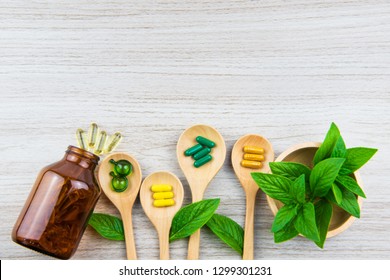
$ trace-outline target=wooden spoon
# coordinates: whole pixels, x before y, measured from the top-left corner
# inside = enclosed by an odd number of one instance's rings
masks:
[[[257,191],[259,190],[259,186],[255,182],[251,176],[251,172],[260,172],[269,173],[269,162],[274,161],[274,152],[271,143],[265,138],[259,135],[253,134],[249,134],[239,138],[233,147],[232,152],[232,157],[231,157],[233,168],[246,194],[246,207],[245,230],[244,238],[243,259],[246,260],[252,260],[254,256],[254,214],[255,203]],[[256,146],[264,149],[264,160],[260,169],[252,169],[240,166],[244,155],[243,148],[245,146]]]
[[[202,200],[206,188],[221,168],[225,160],[226,154],[226,146],[223,138],[217,130],[210,126],[198,124],[185,130],[180,137],[177,144],[177,156],[179,164],[189,184],[192,195],[192,202],[196,202]],[[192,157],[184,155],[185,150],[197,144],[196,139],[197,136],[202,136],[216,143],[216,145],[210,152],[213,158],[211,161],[198,168],[194,167],[194,161]],[[200,229],[190,236],[188,251],[188,259],[199,259]]]
[[[98,169],[98,181],[104,193],[116,207],[121,214],[124,226],[127,255],[128,260],[137,260],[132,223],[132,208],[139,191],[142,179],[142,172],[139,163],[131,156],[125,153],[117,153],[113,153],[106,157],[101,163]],[[116,161],[124,159],[127,160],[132,164],[133,170],[131,174],[127,176],[128,180],[128,188],[122,192],[117,192],[112,189],[111,183],[112,177],[109,173],[114,170],[114,166],[108,161],[112,159]]]
[[[169,260],[169,233],[171,226],[172,220],[177,211],[180,209],[183,201],[184,193],[181,181],[172,173],[164,171],[160,171],[152,174],[145,178],[141,186],[140,197],[141,204],[146,214],[156,229],[158,234],[160,247],[160,260]],[[175,204],[173,206],[161,207],[157,207],[153,206],[153,193],[151,190],[151,186],[157,184],[167,184],[172,186],[172,191],[174,195]]]

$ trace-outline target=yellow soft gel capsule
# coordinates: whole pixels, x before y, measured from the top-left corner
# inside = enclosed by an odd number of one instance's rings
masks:
[[[153,193],[153,199],[157,200],[164,199],[169,199],[174,197],[174,196],[173,192],[167,191],[165,192],[157,192]]]
[[[88,147],[87,138],[87,134],[83,129],[79,128],[76,132],[76,138],[78,142],[79,146],[79,148],[86,150],[88,150],[87,145]]]
[[[254,169],[258,169],[262,167],[262,163],[258,161],[242,160],[241,162],[241,166]]]
[[[168,192],[172,191],[172,186],[167,184],[156,184],[151,186],[151,191],[156,193],[157,192]]]
[[[244,160],[257,161],[264,161],[264,155],[256,154],[245,153],[243,157]]]
[[[156,207],[162,207],[173,206],[175,203],[174,199],[157,199],[159,200],[154,200],[153,205]]]
[[[243,153],[256,154],[262,154],[264,153],[264,149],[260,147],[254,146],[244,146],[243,151],[245,152]]]

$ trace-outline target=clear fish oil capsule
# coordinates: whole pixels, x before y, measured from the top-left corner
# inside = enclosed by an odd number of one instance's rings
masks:
[[[111,136],[107,142],[105,149],[104,148],[105,153],[109,153],[113,151],[117,146],[120,142],[122,138],[122,136],[120,132],[116,132],[115,134]]]
[[[97,124],[92,122],[89,128],[88,135],[88,144],[89,148],[93,149],[95,145],[97,140],[98,132],[99,129]]]
[[[99,155],[103,153],[103,152],[107,137],[107,133],[105,131],[101,131],[99,135],[98,143],[94,151],[94,154]]]
[[[76,137],[79,147],[80,148],[84,150],[88,150],[87,145],[87,134],[83,129],[79,128],[76,132]]]

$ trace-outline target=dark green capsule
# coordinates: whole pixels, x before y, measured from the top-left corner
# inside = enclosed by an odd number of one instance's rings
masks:
[[[202,150],[203,146],[200,144],[196,144],[196,145],[188,149],[184,152],[185,156],[191,156],[195,154],[201,150]]]
[[[207,147],[204,148],[195,154],[193,155],[193,159],[196,160],[197,160],[207,155],[211,152],[211,149]]]
[[[195,167],[198,168],[210,161],[211,161],[212,157],[210,154],[207,155],[195,161],[194,164]]]
[[[216,146],[215,142],[212,141],[204,137],[200,136],[198,136],[197,138],[196,136],[196,141],[200,144],[204,146],[206,146],[210,148],[212,148]]]

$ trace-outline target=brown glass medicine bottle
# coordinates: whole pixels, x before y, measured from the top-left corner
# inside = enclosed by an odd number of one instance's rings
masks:
[[[94,174],[95,169],[99,160],[98,156],[79,148],[73,146],[69,146],[63,159],[42,169],[37,178],[35,183],[14,227],[12,234],[12,239],[19,244],[40,252],[49,255],[62,259],[68,259],[75,253],[93,210],[101,193],[101,190],[96,181]]]

